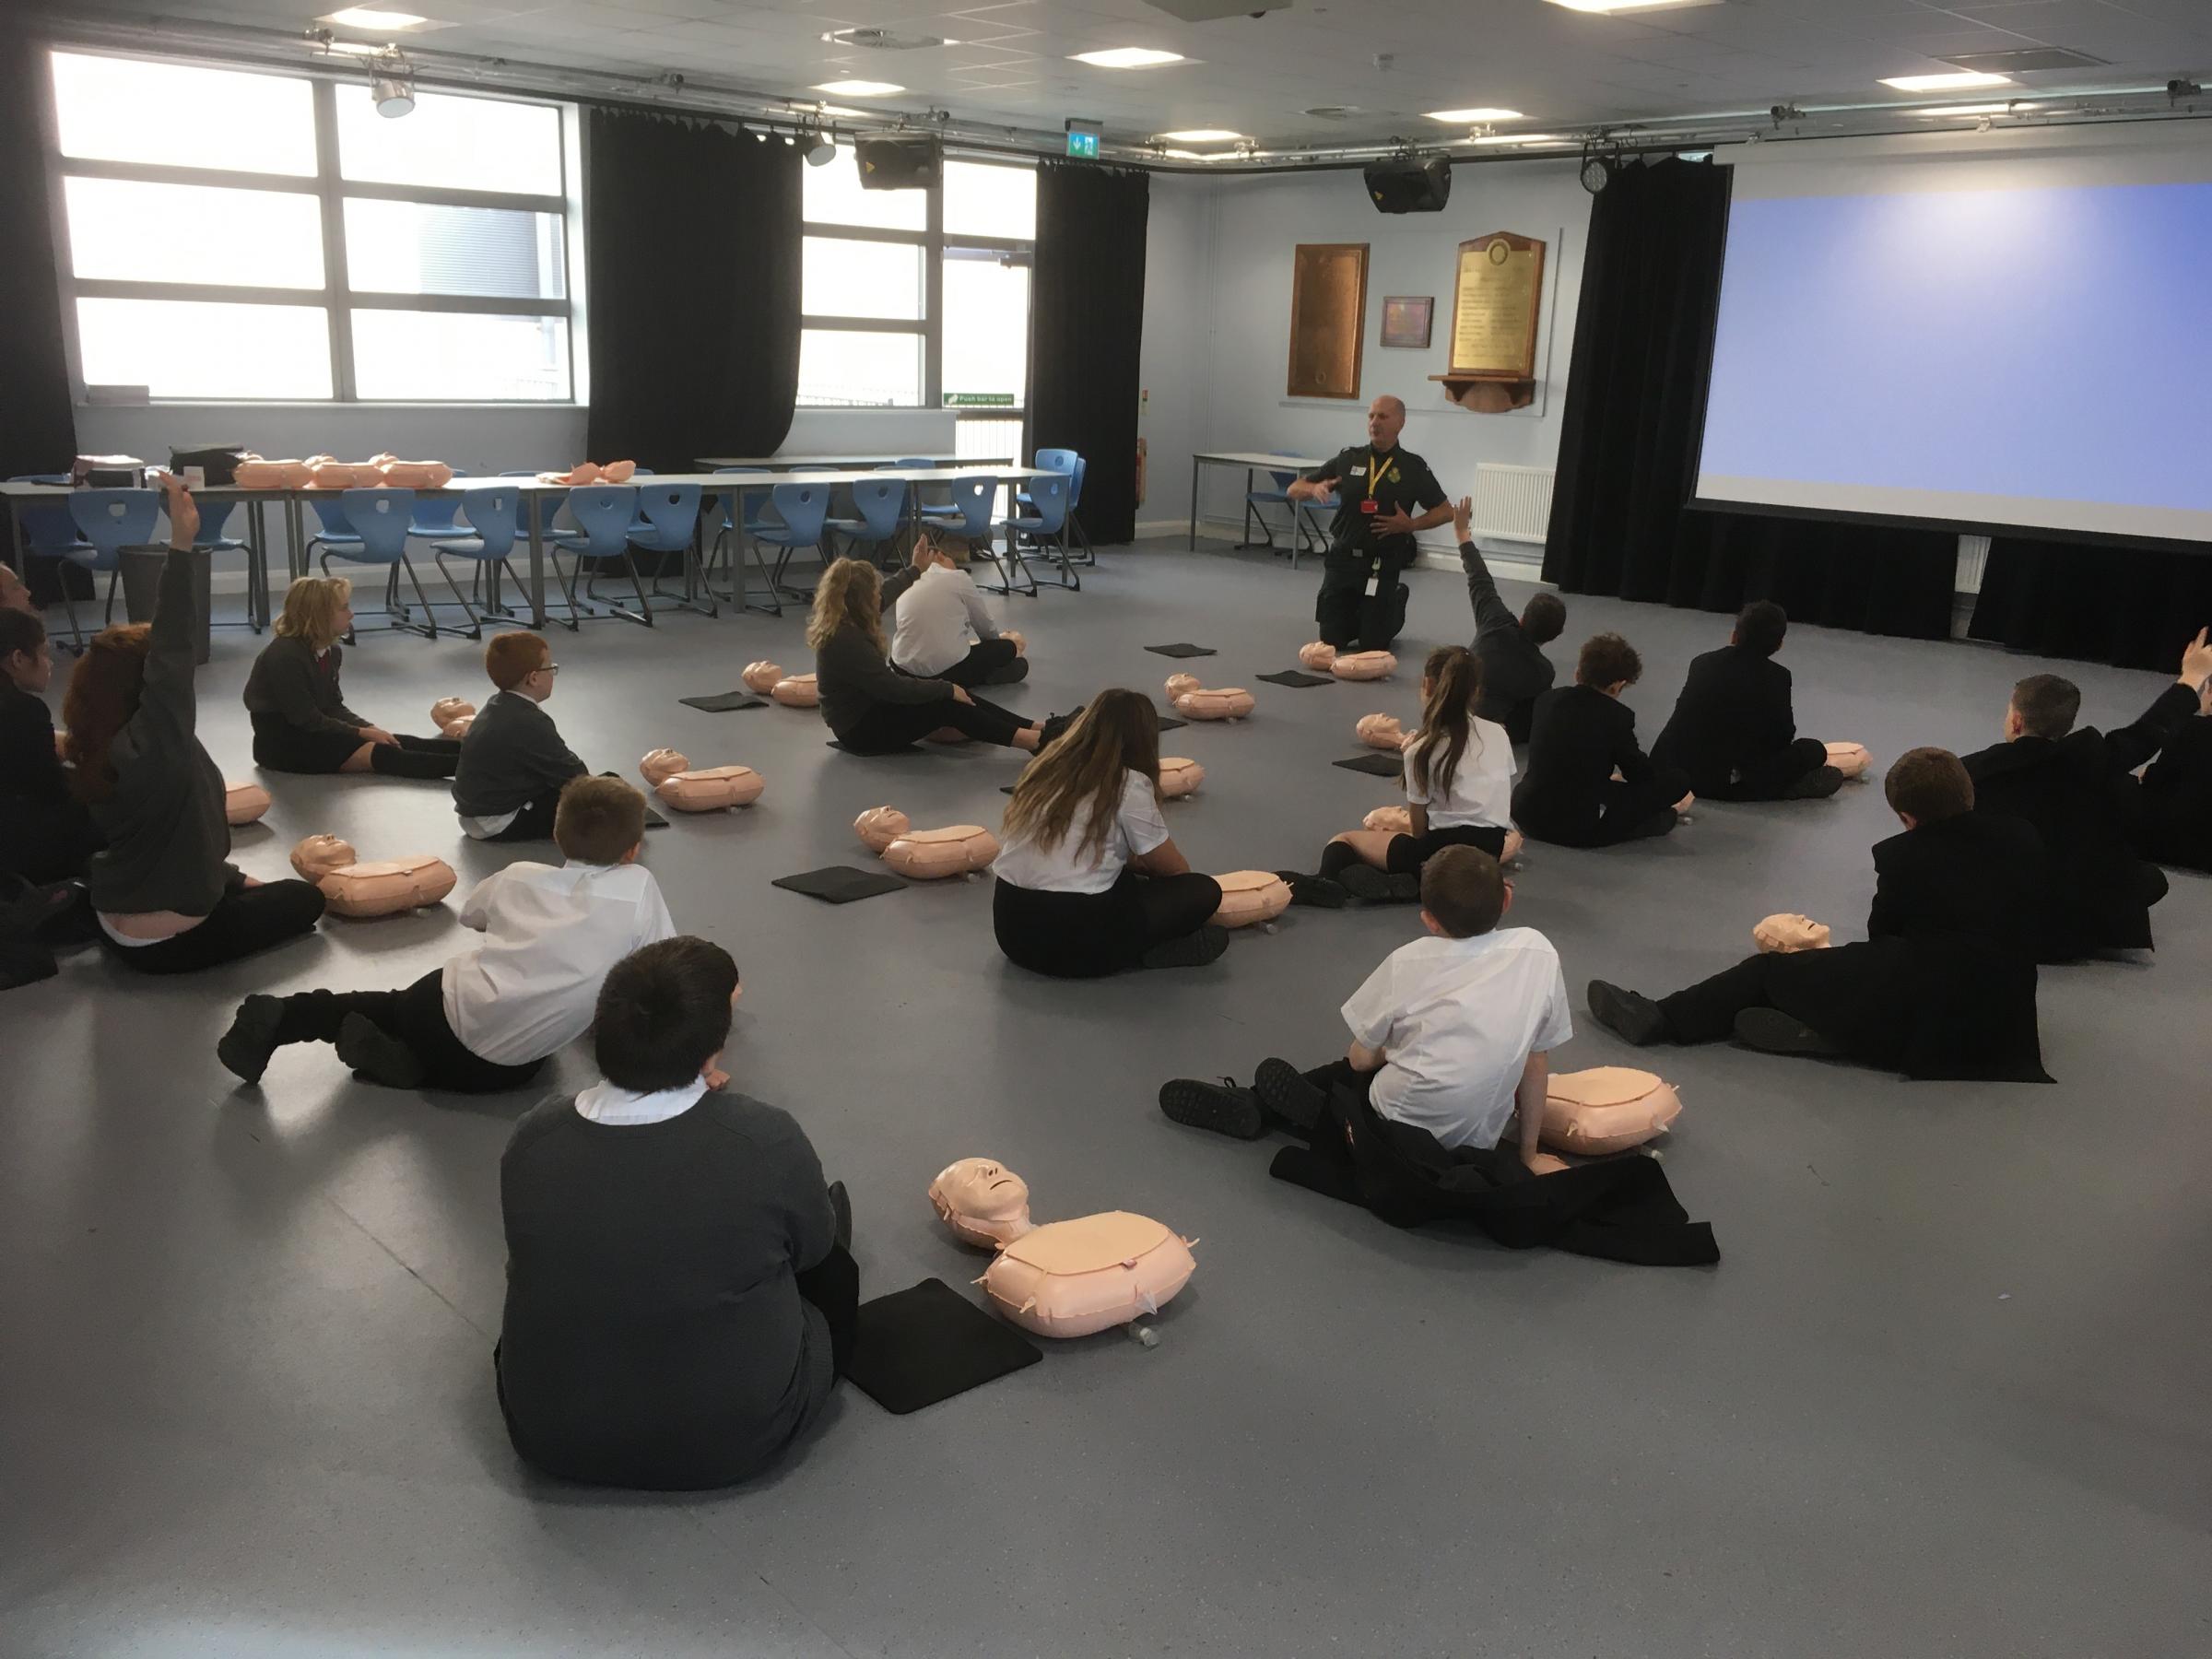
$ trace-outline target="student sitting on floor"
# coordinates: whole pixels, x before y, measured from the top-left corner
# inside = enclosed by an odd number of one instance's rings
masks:
[[[519,1121],[500,1164],[508,1280],[494,1378],[514,1450],[536,1469],[566,1479],[656,1491],[732,1485],[770,1466],[817,1420],[849,1358],[857,1321],[858,1273],[850,1253],[850,1214],[841,1187],[828,1186],[807,1135],[785,1111],[719,1088],[739,975],[728,953],[706,940],[684,935],[647,947],[613,967],[597,999],[594,1050],[605,1081],[572,1098],[545,1100]]]
[[[1323,851],[1318,877],[1282,871],[1297,903],[1335,908],[1352,897],[1367,901],[1413,902],[1420,897],[1420,872],[1430,856],[1445,846],[1468,844],[1499,858],[1509,829],[1514,760],[1504,728],[1474,713],[1480,701],[1482,665],[1466,648],[1453,646],[1433,650],[1425,666],[1421,685],[1423,712],[1420,729],[1403,747],[1403,779],[1412,827],[1411,833],[1362,830],[1341,832]]]
[[[571,782],[559,798],[553,835],[567,861],[561,867],[520,861],[477,884],[462,909],[461,924],[483,932],[484,941],[400,991],[319,991],[246,997],[217,1051],[226,1067],[249,1084],[259,1080],[276,1047],[294,1042],[332,1042],[340,1060],[367,1080],[394,1088],[490,1093],[522,1087],[535,1077],[547,1058],[586,1030],[603,976],[625,954],[674,935],[674,924],[653,874],[637,863],[644,827],[645,798],[621,779],[588,777]]]
[[[1345,1057],[1305,1074],[1280,1058],[1262,1062],[1251,1089],[1176,1078],[1161,1088],[1159,1106],[1173,1121],[1243,1138],[1257,1138],[1271,1124],[1308,1135],[1320,1124],[1332,1089],[1344,1087],[1384,1120],[1425,1132],[1447,1149],[1494,1147],[1518,1112],[1520,1159],[1535,1168],[1546,1098],[1549,1050],[1571,1037],[1572,1028],[1558,953],[1544,935],[1529,928],[1499,928],[1512,902],[1512,888],[1488,853],[1459,845],[1440,851],[1421,870],[1421,918],[1429,935],[1395,949],[1342,1007],[1352,1040]]]
[[[1019,966],[1057,977],[1096,977],[1133,969],[1197,966],[1214,961],[1228,947],[1227,930],[1210,923],[1221,905],[1221,888],[1212,877],[1194,872],[1170,835],[1159,807],[1158,715],[1149,699],[1126,688],[1103,691],[1019,780],[1005,812],[994,900],[994,933],[1002,953]]]
[[[2212,676],[2212,649],[2203,630],[2183,653],[2178,682],[2167,688],[2135,724],[2105,734],[2093,727],[2075,728],[2081,696],[2075,683],[2054,675],[2036,675],[2018,683],[2005,716],[2005,743],[1963,757],[1983,812],[2017,818],[2037,830],[2062,880],[2037,908],[2042,921],[2041,960],[2066,961],[2101,950],[2152,947],[2149,909],[2167,893],[2167,878],[2156,865],[2141,861],[2135,849],[2141,803],[2131,773],[2159,752],[2172,730],[2196,712],[2200,688]]]
[[[943,678],[917,678],[892,666],[880,618],[886,589],[877,567],[866,561],[843,558],[831,563],[817,588],[806,639],[815,653],[820,714],[846,751],[865,755],[892,754],[940,731],[1033,752],[1065,725],[1065,716],[1040,724],[973,696],[963,687]],[[915,578],[902,571],[890,592],[901,594]],[[933,558],[923,543],[915,549],[916,563]]]
[[[2199,694],[2198,716],[2181,721],[2169,734],[2157,760],[2142,775],[2143,825],[2143,850],[2159,863],[2212,871],[2212,678],[2207,678]]]
[[[882,582],[882,604],[896,614],[889,655],[900,671],[917,677],[940,679],[963,688],[1019,683],[1028,676],[1029,665],[1011,640],[1003,638],[968,570],[971,550],[967,540],[941,529],[924,530],[910,567]]]
[[[229,961],[312,930],[325,908],[322,891],[301,879],[257,882],[228,864],[230,840],[224,778],[197,738],[194,679],[197,648],[194,536],[198,510],[179,478],[163,477],[171,535],[151,623],[108,627],[94,636],[73,672],[64,708],[73,789],[106,845],[88,862],[88,895],[113,959],[149,974],[184,972]]]
[[[71,793],[68,771],[58,756],[52,716],[42,696],[51,682],[52,656],[43,623],[35,612],[0,606],[0,873],[16,875],[35,885],[82,876],[91,855],[102,844],[86,807]]]
[[[374,773],[413,779],[444,779],[453,775],[461,748],[457,740],[394,735],[350,711],[345,704],[340,681],[343,650],[338,641],[352,629],[351,582],[344,578],[303,577],[291,582],[271,641],[257,656],[243,688],[243,702],[252,719],[255,764],[270,770],[303,773]]]
[[[1634,713],[1618,699],[1641,677],[1641,657],[1620,635],[1604,632],[1585,641],[1579,654],[1575,685],[1547,691],[1536,702],[1524,772],[1512,800],[1512,817],[1526,836],[1568,846],[1595,847],[1668,833],[1689,804],[1688,780],[1678,771],[1656,764],[1641,750],[1634,735]]]
[[[543,840],[553,831],[555,811],[566,783],[589,771],[561,738],[555,724],[540,705],[553,694],[559,667],[546,641],[534,633],[516,631],[495,636],[484,648],[485,669],[498,689],[476,717],[462,740],[453,785],[455,808],[465,831],[473,839],[500,841]]]
[[[2017,821],[1976,810],[1976,788],[1958,758],[1940,748],[1918,748],[1900,756],[1885,777],[1885,796],[1905,830],[1872,849],[1877,880],[1865,941],[1789,953],[1754,953],[1733,968],[1656,1002],[1603,981],[1592,981],[1586,994],[1594,1019],[1638,1047],[1662,1041],[1698,1044],[1734,1035],[1748,1046],[1779,1054],[1841,1054],[1915,1078],[2043,1081],[2036,1013],[2035,914],[2052,876],[2035,834]]]
[[[1541,648],[1563,632],[1568,608],[1557,594],[1543,590],[1533,594],[1517,618],[1505,604],[1472,536],[1472,500],[1463,496],[1453,510],[1453,522],[1477,629],[1472,649],[1481,666],[1481,689],[1475,708],[1478,717],[1502,726],[1515,745],[1528,742],[1535,700],[1554,685],[1555,668]]]
[[[1843,782],[1841,771],[1828,764],[1826,745],[1821,740],[1797,737],[1792,705],[1792,677],[1788,669],[1773,660],[1786,635],[1786,616],[1781,605],[1759,600],[1741,609],[1728,645],[1694,658],[1672,715],[1652,747],[1653,762],[1686,773],[1690,789],[1702,797],[1741,801],[1814,798],[1832,795]]]

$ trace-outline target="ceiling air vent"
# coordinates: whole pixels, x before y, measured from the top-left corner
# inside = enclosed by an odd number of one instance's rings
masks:
[[[1972,72],[2005,75],[2105,66],[2110,61],[2051,46],[1948,56],[1938,59]]]
[[[1343,121],[1363,112],[1359,106],[1324,105],[1307,108],[1301,112],[1308,117],[1334,121]]]
[[[824,42],[875,50],[900,51],[941,47],[947,43],[944,38],[925,35],[903,35],[886,29],[860,27],[826,33],[820,37]]]

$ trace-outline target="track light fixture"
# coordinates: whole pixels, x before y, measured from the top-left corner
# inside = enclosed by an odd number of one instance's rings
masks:
[[[398,119],[412,112],[416,106],[412,66],[394,52],[373,60],[371,86],[372,97],[379,113],[388,119]]]

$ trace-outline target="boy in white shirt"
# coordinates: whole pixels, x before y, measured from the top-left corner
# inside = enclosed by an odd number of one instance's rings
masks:
[[[489,1093],[520,1087],[532,1079],[548,1056],[589,1030],[600,986],[609,968],[636,949],[677,933],[653,874],[636,863],[644,830],[645,798],[620,778],[585,777],[573,780],[560,794],[552,833],[567,862],[559,867],[521,861],[478,883],[463,908],[461,923],[484,934],[483,941],[402,991],[312,993],[247,996],[217,1049],[223,1065],[248,1084],[258,1082],[276,1047],[294,1042],[328,1041],[359,1077],[390,1087]]]
[[[1343,1086],[1383,1119],[1424,1132],[1448,1149],[1496,1147],[1510,1120],[1519,1115],[1518,1149],[1523,1163],[1535,1168],[1551,1049],[1573,1034],[1557,950],[1533,928],[1499,929],[1512,894],[1495,860],[1476,847],[1455,846],[1436,852],[1421,872],[1422,919],[1429,935],[1394,951],[1343,1006],[1352,1040],[1343,1059],[1304,1074],[1279,1058],[1262,1063],[1252,1088],[1177,1078],[1163,1086],[1159,1099],[1164,1113],[1179,1123],[1247,1139],[1261,1136],[1271,1124],[1310,1135],[1324,1123],[1331,1091]]]
[[[1027,677],[1029,665],[1016,641],[1001,634],[968,570],[971,548],[965,538],[936,530],[925,531],[912,562],[913,577],[903,584],[886,582],[887,594],[895,600],[894,627],[888,653],[895,666],[916,677],[945,680],[966,688],[1018,683]]]

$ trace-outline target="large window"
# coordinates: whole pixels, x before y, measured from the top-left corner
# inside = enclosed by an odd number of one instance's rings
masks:
[[[937,189],[886,192],[862,190],[852,149],[841,146],[832,163],[806,171],[804,198],[803,333],[798,401],[803,406],[954,408],[960,411],[962,453],[1019,455],[1028,387],[1030,269],[1035,232],[1036,172],[1029,167],[951,159]]]
[[[146,385],[156,399],[537,402],[570,400],[573,384],[568,200],[572,167],[565,112],[555,104],[419,91],[413,113],[394,120],[378,115],[366,85],[58,51],[52,55],[65,237],[62,274],[81,376],[88,384]]]

